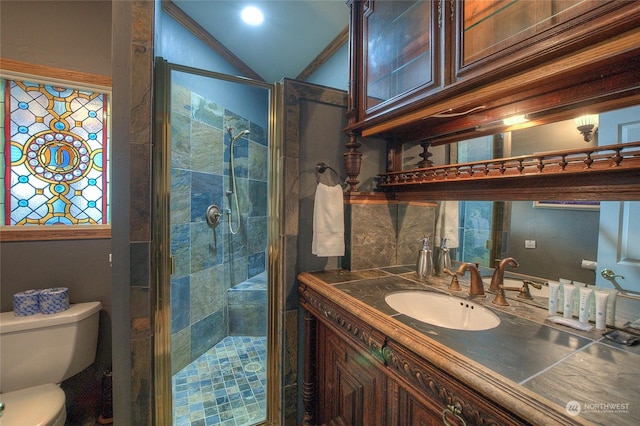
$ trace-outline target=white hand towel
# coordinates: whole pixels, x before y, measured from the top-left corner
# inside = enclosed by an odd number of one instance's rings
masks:
[[[439,206],[436,224],[434,243],[439,247],[441,244],[441,238],[447,238],[447,248],[457,248],[459,244],[458,239],[459,215],[459,201],[441,201]]]
[[[316,189],[314,205],[312,252],[316,256],[320,257],[343,256],[345,251],[344,234],[344,220],[343,191],[341,185],[330,186],[319,183]]]

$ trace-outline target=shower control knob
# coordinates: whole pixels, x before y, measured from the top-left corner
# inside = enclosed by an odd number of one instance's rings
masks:
[[[206,221],[209,227],[216,228],[218,225],[222,216],[222,214],[219,207],[215,205],[210,205],[207,209],[205,216]]]

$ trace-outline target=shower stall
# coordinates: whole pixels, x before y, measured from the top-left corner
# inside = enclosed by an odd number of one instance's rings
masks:
[[[156,396],[170,404],[171,412],[164,406],[156,416],[170,417],[172,425],[252,425],[266,420],[270,385],[267,381],[272,344],[269,299],[269,231],[272,113],[273,85],[172,64],[156,59],[157,117],[154,158],[155,216],[154,221],[158,301],[156,320],[156,361],[164,367],[156,368]]]

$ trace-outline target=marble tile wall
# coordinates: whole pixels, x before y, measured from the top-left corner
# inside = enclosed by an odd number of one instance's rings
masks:
[[[172,327],[172,372],[177,372],[201,355],[227,335],[229,326],[227,290],[265,270],[267,239],[267,171],[268,156],[266,131],[261,127],[226,109],[198,95],[182,85],[174,84],[172,88],[171,123],[171,252],[175,259],[176,272],[172,276],[171,289]],[[250,136],[237,139],[233,144],[235,185],[241,216],[239,230],[234,236],[229,229],[229,215],[225,212],[217,228],[213,229],[206,224],[205,213],[209,205],[216,204],[223,212],[231,207],[234,232],[238,226],[235,200],[225,194],[230,187],[231,139],[228,128],[235,134],[244,129],[250,129]]]
[[[418,250],[421,246],[418,240],[425,235],[430,236],[434,234],[436,205],[432,203],[401,203],[390,201],[386,203],[355,203],[347,204],[345,209],[346,215],[346,251],[344,261],[344,267],[350,270],[357,270],[415,263]],[[389,238],[390,234],[396,238]]]

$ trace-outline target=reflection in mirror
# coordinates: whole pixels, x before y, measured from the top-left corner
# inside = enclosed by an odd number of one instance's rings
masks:
[[[513,273],[549,280],[568,279],[576,282],[617,289],[623,296],[640,297],[640,280],[633,278],[640,268],[636,267],[634,272],[620,272],[625,263],[630,265],[640,258],[640,250],[635,242],[640,238],[640,225],[634,225],[640,212],[640,201],[618,201],[596,202],[573,201],[553,202],[532,199],[527,201],[441,201],[438,208],[447,212],[456,211],[454,215],[438,216],[441,221],[436,223],[436,237],[440,229],[455,229],[456,246],[449,246],[453,260],[478,263],[482,266],[492,268],[497,258],[514,257],[520,262],[518,269],[508,268],[507,276]],[[495,158],[534,154],[540,152],[563,150],[618,143],[617,136],[603,130],[600,134],[596,131],[590,141],[586,142],[572,120],[537,126],[431,148],[435,165],[469,162]],[[600,126],[611,115],[615,124],[621,120],[635,124],[638,107],[600,114]],[[403,154],[403,170],[412,169],[420,159],[421,145],[407,146]],[[610,268],[617,277],[608,280],[601,272]],[[636,304],[630,315],[639,315]],[[631,136],[622,143],[634,141],[635,136]],[[454,222],[443,225],[442,220]],[[485,274],[491,274],[491,270],[485,270]]]
[[[554,203],[523,201],[494,202],[490,201],[448,201],[439,203],[441,207],[445,202],[449,210],[454,203],[458,209],[458,238],[456,247],[449,250],[453,260],[478,263],[487,286],[497,259],[513,257],[519,262],[518,268],[508,268],[505,273],[505,286],[520,286],[523,277],[541,283],[563,279],[572,281],[577,285],[586,285],[619,290],[617,318],[623,322],[637,319],[640,315],[640,282],[633,277],[639,267],[631,262],[638,257],[636,241],[640,238],[640,225],[635,225],[636,219],[612,224],[616,219],[625,216],[637,218],[640,213],[640,202],[572,202]],[[529,301],[517,300],[543,308],[547,307],[548,290],[544,285],[540,291],[530,288],[535,300]],[[607,270],[612,270],[616,277],[608,278],[602,273]],[[621,265],[627,263],[628,267],[623,274],[619,274]],[[515,298],[517,293],[507,292],[507,298]],[[519,280],[509,281],[512,277]]]
[[[563,278],[594,285],[596,278],[596,271],[582,267],[583,260],[596,261],[597,257],[599,214],[598,203],[588,209],[582,208],[583,204],[567,202],[561,205],[536,203],[531,201],[503,202],[479,201],[459,201],[459,245],[456,255],[456,260],[478,263],[482,266],[494,267],[493,259],[515,257],[521,265],[513,272],[551,280]]]
[[[612,140],[603,140],[599,142],[597,128],[589,142],[585,142],[583,136],[578,130],[574,120],[567,120],[538,126],[524,127],[513,131],[466,140],[451,144],[428,147],[434,165],[439,165],[470,162],[498,158],[533,154],[539,152],[578,149],[616,143]],[[403,145],[403,170],[410,170],[419,167],[420,155],[423,151],[423,147],[418,143]]]
[[[460,246],[457,252],[458,260],[478,263],[483,266],[493,267],[495,260],[510,256],[520,261],[517,273],[550,279],[566,278],[591,284],[595,284],[595,271],[580,268],[582,259],[595,260],[597,255],[598,224],[599,220],[597,204],[589,210],[579,208],[581,204],[569,202],[563,205],[541,204],[533,201],[505,202],[483,201],[460,201],[459,236]],[[597,137],[586,143],[571,120],[541,126],[525,128],[515,131],[458,142],[450,148],[449,163],[458,163],[583,147],[587,144],[597,145]]]

